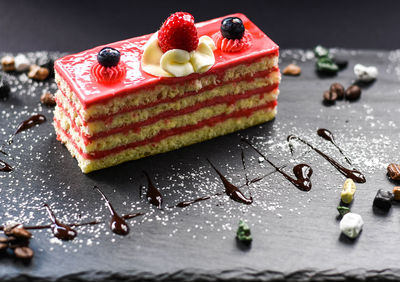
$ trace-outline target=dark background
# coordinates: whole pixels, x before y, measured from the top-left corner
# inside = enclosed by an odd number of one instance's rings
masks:
[[[14,0],[10,1],[0,0],[0,51],[11,52],[42,50],[77,51],[107,43],[154,32],[158,29],[162,22],[169,14],[180,10],[192,13],[197,22],[236,12],[243,12],[284,49],[289,48],[311,48],[318,44],[323,44],[329,47],[338,47],[356,49],[397,49],[400,45],[399,29],[400,25],[400,1],[381,0],[377,1],[333,1],[279,0],[269,1],[221,0],[174,1],[170,0],[156,1],[132,1],[112,0],[100,1],[78,0],[61,1],[47,0]]]

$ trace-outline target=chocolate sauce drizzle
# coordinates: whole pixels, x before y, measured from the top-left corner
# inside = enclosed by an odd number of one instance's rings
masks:
[[[207,160],[211,166],[219,176],[224,185],[225,189],[225,193],[234,201],[249,205],[253,203],[253,198],[250,196],[248,199],[240,190],[240,189],[228,181],[217,168],[213,165],[209,159],[207,159]]]
[[[13,135],[12,135],[8,141],[9,145],[10,144],[13,142],[13,138],[19,133],[28,129],[34,126],[45,122],[46,121],[46,117],[44,115],[38,114],[36,115],[34,115],[20,123],[17,128]]]
[[[10,138],[8,141],[9,144],[11,144],[13,140],[13,137],[17,134],[32,127],[37,124],[40,124],[46,121],[46,117],[44,115],[38,114],[32,116],[28,119],[20,123],[17,128],[15,132]],[[0,172],[10,172],[14,169],[11,166],[2,160],[0,160]],[[4,151],[2,149],[1,147],[0,152],[1,153],[5,155],[9,155]]]
[[[28,119],[20,123],[17,128],[14,134],[15,135],[30,128],[34,126],[42,123],[46,121],[46,117],[43,115],[39,114],[31,116],[29,119]]]
[[[158,189],[156,188],[147,172],[144,171],[143,173],[144,173],[147,179],[148,183],[148,187],[146,195],[147,198],[150,203],[160,209],[162,209],[162,203],[163,201],[162,196]]]
[[[250,182],[248,178],[247,171],[246,172],[246,167],[244,155],[244,151],[242,147],[241,150],[241,160],[243,168],[245,172],[245,181],[246,181],[245,185],[248,186],[249,186]]]
[[[102,191],[96,186],[93,188],[99,192],[106,203],[112,217],[111,216],[110,225],[111,231],[119,235],[127,235],[129,232],[129,226],[126,222],[124,218],[118,215],[108,199]]]
[[[279,167],[279,170],[275,170],[268,173],[262,176],[258,177],[255,178],[249,181],[249,184],[252,184],[260,181],[266,177],[271,175],[286,167],[286,165],[283,165]]]
[[[313,171],[312,169],[309,165],[305,164],[299,164],[295,166],[294,165],[293,172],[297,179],[295,179],[286,173],[279,167],[270,161],[267,157],[245,138],[242,138],[242,141],[246,143],[251,147],[261,156],[272,166],[290,182],[297,188],[302,191],[310,191],[312,187],[311,178]]]
[[[347,178],[351,178],[353,180],[358,183],[365,183],[366,181],[365,176],[359,171],[353,168],[354,169],[348,169],[339,164],[337,161],[325,154],[321,151],[306,141],[298,137],[293,135],[288,135],[287,140],[289,143],[289,145],[292,140],[296,140],[301,142],[306,145],[317,153],[321,156],[326,160],[342,174]]]
[[[0,161],[0,171],[3,172],[11,172],[13,169],[10,165],[5,162],[1,160]]]
[[[82,226],[95,225],[104,223],[106,222],[102,221],[93,220],[93,221],[78,223],[65,224],[65,226],[72,228],[73,227],[78,227]],[[23,225],[24,229],[31,230],[35,230],[50,229],[52,228],[52,224],[47,224],[49,225],[43,225],[27,226]],[[130,219],[146,214],[141,212],[140,213],[136,213],[125,215],[122,216],[123,219]],[[4,226],[0,226],[0,231],[2,231],[4,230]],[[59,221],[58,224],[60,224]]]
[[[338,146],[336,142],[333,134],[327,129],[322,128],[317,130],[317,134],[324,139],[332,143],[339,151],[343,156],[349,165],[353,166],[350,160],[344,153],[340,147]]]
[[[78,223],[64,224],[57,220],[57,219],[53,212],[47,204],[43,204],[49,214],[50,218],[53,223],[51,224],[44,225],[26,226],[22,226],[27,230],[34,230],[51,229],[54,236],[62,240],[72,240],[77,236],[77,232],[71,228],[82,226],[95,225],[105,223],[104,221],[100,221],[96,220],[86,222]],[[122,221],[131,219],[146,214],[142,212],[137,213],[129,214],[121,216]],[[4,231],[4,226],[0,226],[0,231]],[[103,192],[99,191],[102,195],[104,197]],[[109,205],[106,206],[110,207]],[[128,230],[129,232],[129,227]],[[124,235],[126,234],[121,234]]]
[[[222,193],[215,193],[217,194],[206,196],[201,197],[191,200],[187,200],[180,202],[173,207],[176,207],[183,208],[191,205],[195,203],[196,203],[210,199],[215,196],[220,196],[224,194]]]
[[[77,232],[68,225],[64,224],[59,221],[58,220],[48,204],[43,204],[46,209],[52,222],[50,226],[52,232],[56,238],[63,240],[72,240],[77,236]],[[38,229],[40,228],[35,228]]]

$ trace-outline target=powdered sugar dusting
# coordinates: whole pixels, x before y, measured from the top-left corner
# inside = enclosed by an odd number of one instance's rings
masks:
[[[375,97],[385,97],[386,93],[374,84],[364,90],[362,99],[356,103],[342,102],[328,108],[321,105],[313,113],[305,109],[302,117],[293,104],[297,99],[291,88],[284,86],[310,76],[316,81],[309,94],[309,103],[318,103],[323,90],[329,87],[330,81],[316,80],[314,74],[303,74],[298,78],[291,78],[282,82],[279,112],[275,121],[211,141],[218,149],[206,144],[197,145],[164,155],[157,156],[123,165],[123,169],[134,167],[129,175],[114,168],[88,175],[82,175],[66,149],[55,140],[55,135],[51,124],[53,116],[52,110],[41,105],[39,100],[43,89],[54,93],[57,88],[53,81],[36,82],[29,79],[25,74],[7,75],[12,91],[9,100],[1,102],[0,118],[4,121],[0,133],[4,144],[3,149],[10,155],[1,157],[15,168],[14,173],[0,173],[0,200],[3,221],[17,221],[27,225],[41,225],[50,223],[42,204],[48,203],[61,222],[76,223],[98,220],[105,223],[76,227],[79,236],[71,242],[64,242],[54,238],[48,229],[34,231],[34,239],[42,247],[36,251],[45,252],[62,249],[67,253],[74,253],[86,248],[99,248],[105,244],[118,244],[123,240],[136,240],[135,248],[140,249],[145,245],[147,238],[160,236],[168,242],[182,236],[198,241],[225,240],[233,238],[239,218],[245,218],[251,228],[263,227],[257,230],[262,236],[277,228],[286,228],[288,215],[303,219],[310,215],[310,208],[318,208],[320,199],[327,200],[336,197],[344,179],[328,162],[302,144],[294,143],[294,153],[292,157],[286,139],[290,133],[303,138],[344,165],[344,158],[333,145],[317,136],[316,130],[321,127],[331,128],[337,143],[360,171],[366,174],[369,182],[377,174],[383,174],[387,165],[399,151],[400,132],[394,135],[386,133],[399,130],[399,109],[383,109]],[[314,170],[312,190],[308,193],[299,191],[278,173],[257,153],[240,141],[241,136],[247,138],[273,162],[291,175],[293,166],[301,162],[309,164]],[[140,212],[146,213],[128,221],[133,231],[127,238],[118,236],[109,231],[109,214],[100,196],[92,191],[93,184],[101,187],[120,214]],[[226,194],[182,208],[173,207],[179,202],[224,192],[224,187],[219,177],[206,162],[205,157],[209,157],[218,169],[247,196],[253,196],[253,205],[245,205],[232,201]],[[149,204],[145,196],[146,180],[141,172],[144,166],[163,195],[165,206],[160,210]],[[48,122],[17,135],[10,146],[5,143],[20,122],[34,114],[44,114]],[[294,61],[309,64],[315,60],[310,50],[289,50],[281,52],[281,61],[286,63]],[[396,51],[389,54],[390,65],[387,71],[396,73],[400,77],[400,54]],[[42,56],[59,57],[57,53],[38,52],[26,54],[33,61]],[[248,186],[244,183],[246,173],[250,180],[267,174],[262,180]],[[353,79],[349,71],[336,79],[350,84]],[[247,169],[243,169],[240,158],[241,148],[244,152]],[[331,182],[326,181],[325,175],[330,175]],[[383,58],[378,52],[375,59]],[[140,196],[140,187],[144,187]]]

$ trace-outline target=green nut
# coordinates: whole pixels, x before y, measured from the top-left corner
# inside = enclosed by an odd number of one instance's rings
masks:
[[[329,55],[329,50],[326,48],[320,45],[319,45],[314,48],[314,53],[317,58],[328,57]]]
[[[337,73],[339,70],[339,68],[336,63],[333,62],[331,58],[327,57],[322,57],[318,59],[317,64],[317,71],[327,73]]]
[[[337,209],[339,213],[342,217],[346,214],[350,212],[350,208],[343,206],[338,206]]]
[[[243,243],[248,244],[249,244],[252,242],[252,238],[250,229],[248,225],[242,220],[240,220],[239,223],[238,229],[236,235],[237,239]]]

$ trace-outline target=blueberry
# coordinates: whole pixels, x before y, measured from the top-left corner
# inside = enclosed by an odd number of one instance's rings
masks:
[[[221,33],[225,38],[230,39],[240,39],[244,36],[245,28],[241,19],[237,17],[229,17],[222,20],[220,29]]]
[[[9,96],[10,90],[10,86],[4,77],[0,77],[0,98],[3,99],[8,98]]]
[[[101,65],[105,67],[110,67],[117,66],[120,60],[120,52],[117,50],[113,48],[109,47],[103,47],[105,48],[101,49],[97,56],[97,59],[100,64]]]

